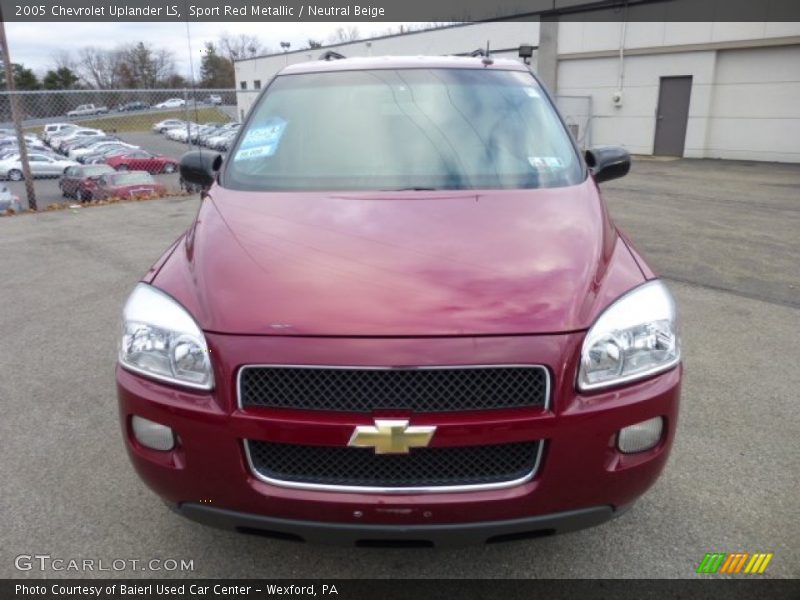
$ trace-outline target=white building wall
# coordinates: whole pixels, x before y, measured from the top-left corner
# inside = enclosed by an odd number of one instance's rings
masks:
[[[686,156],[701,156],[706,132],[706,118],[714,69],[714,52],[692,52],[688,53],[634,56],[625,59],[624,83],[622,88],[623,98],[621,106],[615,106],[612,98],[619,84],[619,58],[596,58],[560,61],[558,71],[558,94],[592,97],[593,110],[591,139],[593,144],[621,144],[634,154],[653,154],[660,76],[692,75],[693,80],[686,139]]]
[[[557,94],[592,96],[593,114],[591,137],[593,144],[621,144],[634,154],[653,154],[660,77],[688,75],[693,76],[684,157],[698,157],[800,162],[800,23],[621,23],[563,22],[559,25],[558,48],[559,57]],[[619,88],[623,98],[621,106],[615,106],[612,97]],[[621,43],[626,53],[620,62],[619,51]],[[624,78],[620,87],[620,69]]]
[[[800,45],[783,47],[719,51],[717,55],[716,75],[709,115],[709,125],[705,156],[713,158],[748,159],[788,162],[800,162]]]
[[[241,90],[241,81],[247,82],[248,90],[252,90],[254,81],[259,79],[264,87],[276,73],[287,65],[315,60],[325,51],[332,50],[349,57],[395,55],[399,56],[418,55],[441,55],[466,53],[481,48],[485,48],[488,41],[492,50],[514,49],[506,52],[494,52],[499,57],[518,58],[518,47],[523,44],[537,46],[539,38],[539,23],[528,21],[506,21],[475,24],[444,28],[328,46],[322,49],[309,49],[235,62],[237,90]],[[239,112],[247,112],[255,99],[256,93],[238,93]]]

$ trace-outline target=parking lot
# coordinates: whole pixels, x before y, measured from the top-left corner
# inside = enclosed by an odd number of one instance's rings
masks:
[[[151,152],[179,159],[187,151],[197,147],[184,143],[176,142],[156,133],[136,131],[117,134],[123,141],[140,147]],[[60,191],[57,178],[36,178],[35,182],[38,210],[46,209],[49,205],[61,203],[67,201]],[[154,175],[155,180],[165,185],[168,190],[176,192],[180,191],[179,176],[176,172],[172,174],[158,174]],[[27,202],[24,182],[17,182],[9,181],[8,186],[20,198],[23,208],[27,208]]]
[[[705,552],[774,552],[765,577],[800,577],[800,527],[798,418],[800,297],[800,165],[699,160],[636,160],[628,177],[603,186],[614,217],[675,291],[681,313],[686,371],[680,420],[673,454],[661,479],[625,516],[597,528],[549,538],[491,546],[448,549],[357,549],[318,547],[251,537],[207,528],[174,516],[140,481],[128,463],[118,425],[114,381],[114,366],[121,305],[137,279],[190,222],[198,205],[198,197],[183,197],[0,219],[0,366],[1,439],[0,472],[4,486],[0,499],[0,577],[27,576],[14,568],[14,556],[26,552],[65,558],[193,559],[194,572],[155,573],[159,576],[242,577],[551,577],[692,577]],[[123,571],[95,575],[134,577],[142,573]],[[81,574],[47,572],[44,576],[77,576]]]

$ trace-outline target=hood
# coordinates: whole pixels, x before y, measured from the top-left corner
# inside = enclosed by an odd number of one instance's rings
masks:
[[[384,336],[528,334],[585,330],[608,303],[645,279],[611,222],[594,182],[590,179],[580,185],[556,189],[466,192],[314,193],[268,193],[228,191],[215,185],[202,204],[195,223],[160,270],[153,282],[186,306],[207,332],[261,335]]]

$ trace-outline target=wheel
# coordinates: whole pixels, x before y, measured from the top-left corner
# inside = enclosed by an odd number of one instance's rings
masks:
[[[79,199],[83,202],[88,202],[92,200],[92,195],[90,191],[84,189],[80,191],[78,195]]]
[[[128,171],[128,165],[123,164],[118,166],[116,168],[117,171]]]
[[[24,177],[22,171],[21,171],[17,169],[13,169],[8,172],[8,179],[12,181],[22,181]]]
[[[163,168],[163,173],[167,174],[171,174],[175,172],[176,170],[176,165],[173,163],[167,163]]]

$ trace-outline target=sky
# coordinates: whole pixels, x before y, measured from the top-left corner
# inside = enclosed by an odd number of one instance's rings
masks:
[[[23,64],[40,75],[53,66],[55,53],[70,50],[75,58],[81,46],[94,46],[104,48],[113,48],[120,44],[143,41],[157,47],[163,47],[172,50],[178,72],[185,76],[189,76],[189,46],[187,42],[186,23],[118,23],[112,22],[90,23],[45,23],[7,22],[6,27],[10,54],[14,62]],[[384,22],[288,23],[261,22],[249,23],[223,23],[199,22],[189,24],[194,67],[197,73],[202,48],[206,41],[216,41],[221,33],[256,35],[262,43],[275,51],[279,50],[281,41],[290,41],[292,50],[305,46],[309,37],[327,44],[329,36],[339,27],[357,27],[362,38],[382,34],[390,27],[397,28],[401,23]]]

